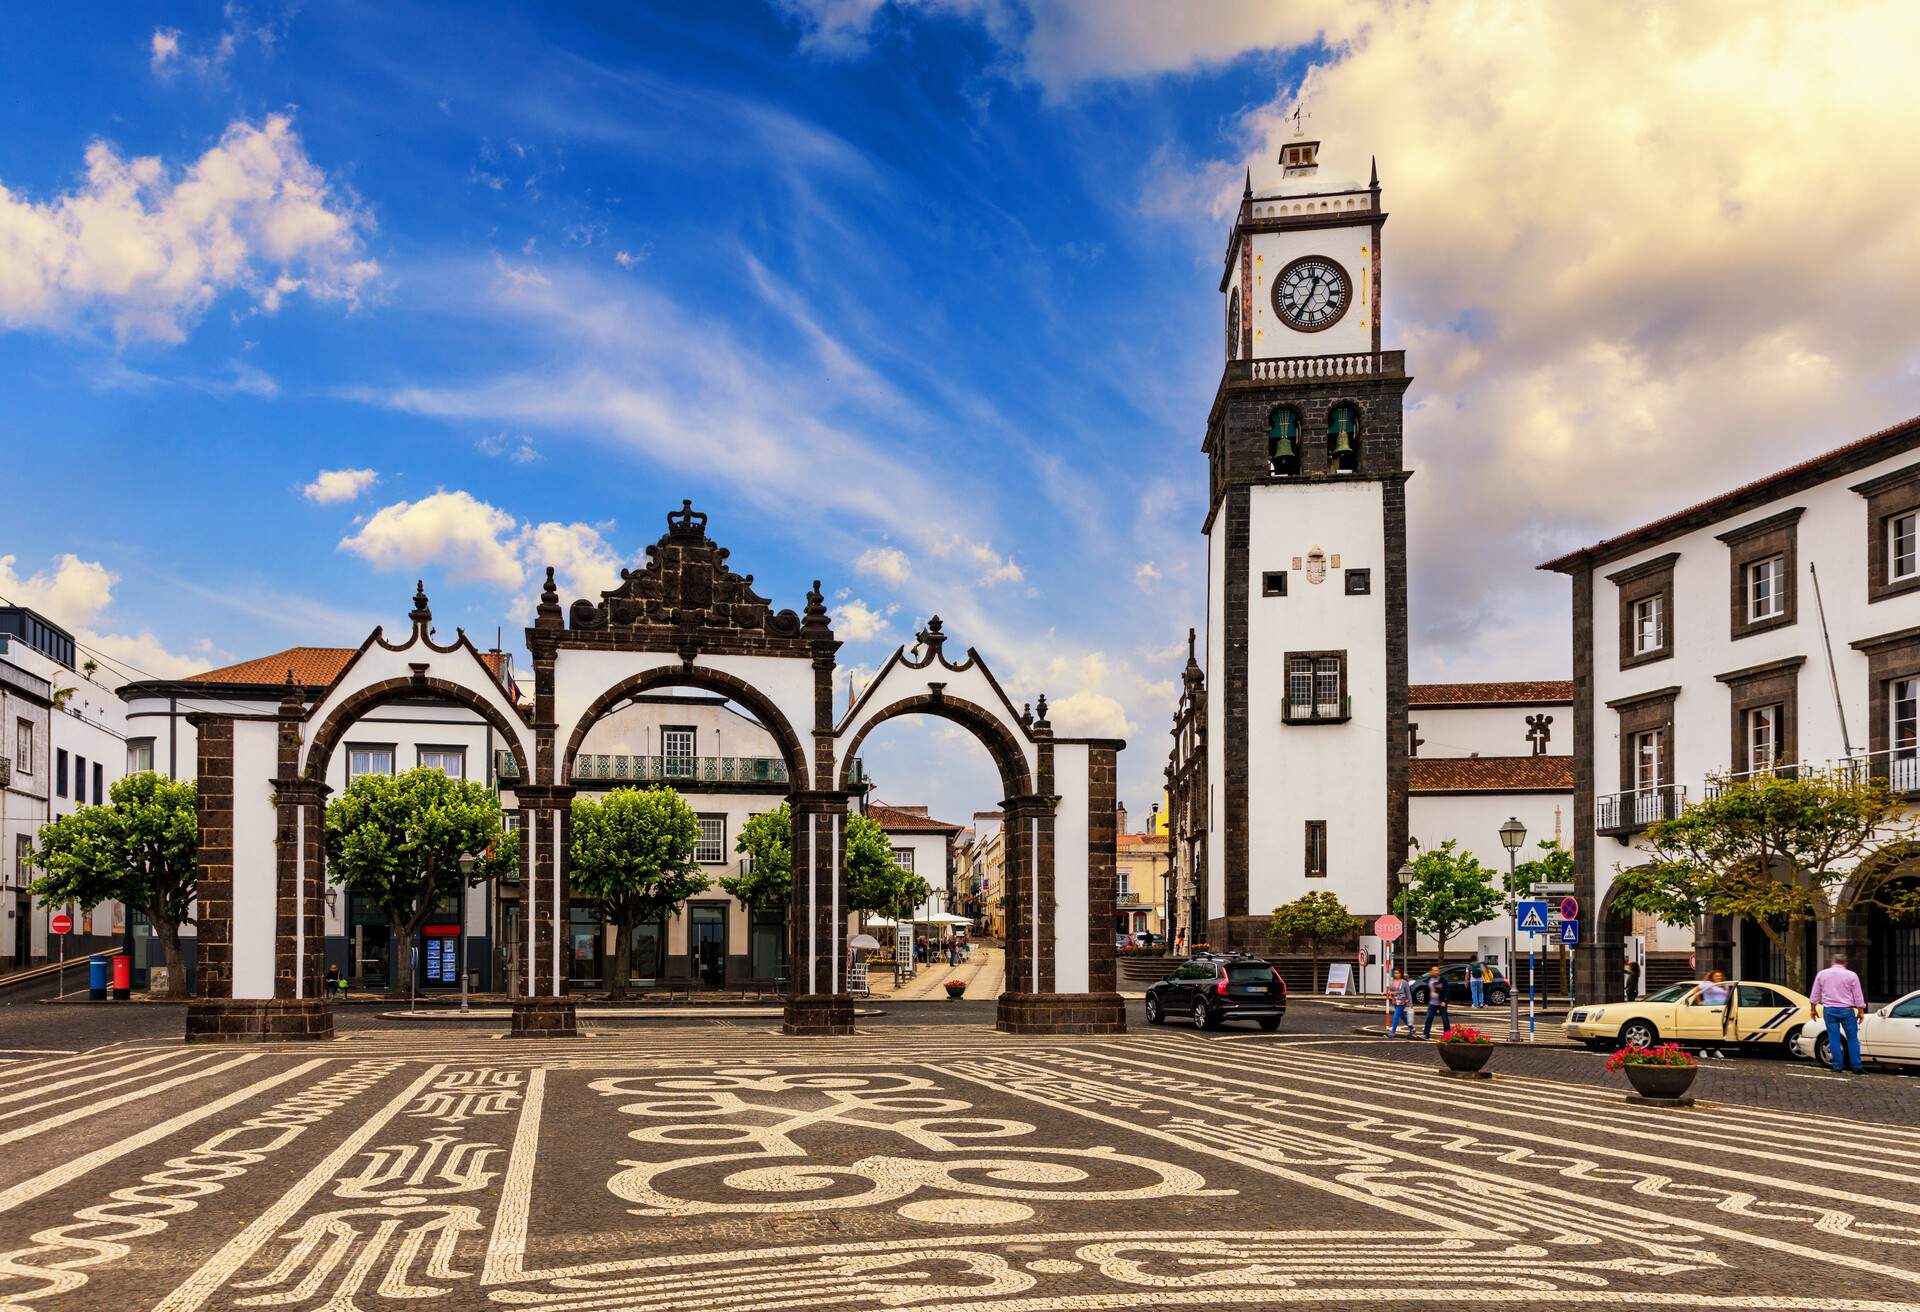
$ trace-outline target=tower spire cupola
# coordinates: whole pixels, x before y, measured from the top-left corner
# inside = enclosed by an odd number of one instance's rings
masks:
[[[1304,113],[1303,107],[1297,103],[1290,117],[1294,123],[1293,137],[1282,147],[1279,159],[1285,178],[1312,176],[1317,172],[1319,141],[1307,137],[1304,130],[1304,120],[1312,116]]]

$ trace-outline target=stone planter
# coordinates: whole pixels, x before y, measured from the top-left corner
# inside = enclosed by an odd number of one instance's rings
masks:
[[[1488,1064],[1494,1051],[1494,1044],[1488,1043],[1439,1042],[1435,1045],[1449,1073],[1465,1075],[1477,1074]]]
[[[1682,1104],[1691,1103],[1688,1092],[1698,1073],[1698,1065],[1668,1066],[1628,1063],[1621,1068],[1636,1092],[1629,1097],[1636,1101]]]
[[[944,986],[947,998],[951,1000],[957,1000],[963,997],[966,987],[964,983],[957,984],[949,983]]]

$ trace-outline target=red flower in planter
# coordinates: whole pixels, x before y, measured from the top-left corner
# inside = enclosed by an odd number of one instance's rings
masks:
[[[1476,1028],[1468,1026],[1453,1026],[1446,1030],[1439,1041],[1443,1043],[1472,1044],[1489,1044],[1493,1041],[1485,1034]]]
[[[1654,1048],[1648,1048],[1638,1045],[1629,1045],[1618,1050],[1607,1059],[1606,1070],[1616,1072],[1629,1065],[1672,1067],[1692,1067],[1697,1065],[1696,1060],[1676,1043],[1669,1042]]]

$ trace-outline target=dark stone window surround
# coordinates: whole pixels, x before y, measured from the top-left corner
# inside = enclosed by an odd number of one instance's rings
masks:
[[[1804,512],[1804,507],[1796,507],[1715,536],[1728,547],[1731,577],[1730,636],[1734,640],[1794,624],[1797,620],[1797,524]],[[1746,567],[1776,555],[1784,558],[1783,585],[1785,592],[1783,612],[1779,616],[1749,622]]]
[[[1288,595],[1287,578],[1287,571],[1265,571],[1262,575],[1262,595],[1267,597],[1284,596]]]
[[[1920,510],[1920,463],[1903,467],[1849,488],[1864,497],[1868,507],[1867,526],[1868,604],[1920,589],[1920,577],[1890,582],[1886,527],[1889,519],[1909,511]]]
[[[1292,663],[1296,659],[1336,658],[1339,663],[1339,698],[1343,708],[1348,704],[1349,690],[1349,666],[1347,650],[1287,651],[1283,654],[1281,669],[1281,682],[1283,697],[1290,696]],[[1283,714],[1283,722],[1290,725],[1307,725],[1345,723],[1351,718],[1345,713],[1334,716]]]
[[[1619,793],[1632,792],[1637,786],[1633,742],[1635,735],[1655,729],[1664,729],[1666,733],[1665,750],[1666,784],[1674,784],[1674,766],[1677,759],[1675,727],[1675,704],[1682,690],[1679,686],[1669,686],[1609,701],[1606,705],[1618,713]]]
[[[1775,704],[1781,708],[1781,722],[1778,732],[1777,765],[1792,765],[1798,761],[1797,676],[1807,657],[1801,655],[1715,675],[1716,680],[1727,686],[1730,700],[1731,748],[1728,759],[1732,773],[1747,773],[1754,768],[1748,757],[1749,746],[1745,722],[1746,712]]]
[[[1680,553],[1671,552],[1605,576],[1616,586],[1619,602],[1618,644],[1619,668],[1626,669],[1673,657],[1675,640],[1674,567]],[[1633,607],[1636,602],[1655,595],[1662,597],[1663,623],[1663,640],[1661,647],[1649,652],[1635,654],[1633,642]]]
[[[1305,824],[1303,858],[1303,873],[1305,878],[1325,878],[1330,861],[1327,843],[1327,822],[1323,820],[1307,820]],[[1321,856],[1321,868],[1316,871],[1313,867],[1313,852],[1316,829],[1320,840]]]
[[[1343,570],[1345,595],[1370,595],[1370,570],[1366,568],[1352,568]]]
[[[1889,702],[1889,685],[1896,679],[1920,676],[1920,627],[1912,627],[1850,643],[1851,647],[1864,653],[1869,662],[1869,752],[1876,754],[1890,750]]]

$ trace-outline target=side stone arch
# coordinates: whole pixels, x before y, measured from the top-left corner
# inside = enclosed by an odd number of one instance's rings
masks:
[[[694,687],[725,695],[748,709],[777,741],[787,767],[791,791],[802,792],[808,788],[807,752],[790,721],[773,700],[747,681],[727,672],[693,664],[662,665],[624,677],[596,697],[584,710],[573,727],[557,765],[557,778],[569,781],[580,749],[594,725],[627,698],[663,686]]]
[[[513,756],[521,779],[531,779],[533,760],[525,740],[528,728],[517,717],[510,717],[486,697],[464,684],[423,674],[408,678],[390,678],[362,687],[336,703],[311,734],[306,747],[303,774],[310,778],[323,781],[330,764],[331,756],[353,723],[383,704],[412,697],[437,696],[456,703],[484,718],[497,731]]]
[[[1022,749],[1006,726],[984,707],[963,698],[921,692],[901,698],[863,717],[856,731],[840,752],[838,786],[843,790],[852,786],[852,764],[869,732],[884,722],[910,714],[929,714],[957,723],[971,731],[993,758],[1008,798],[1034,793],[1034,779]]]

